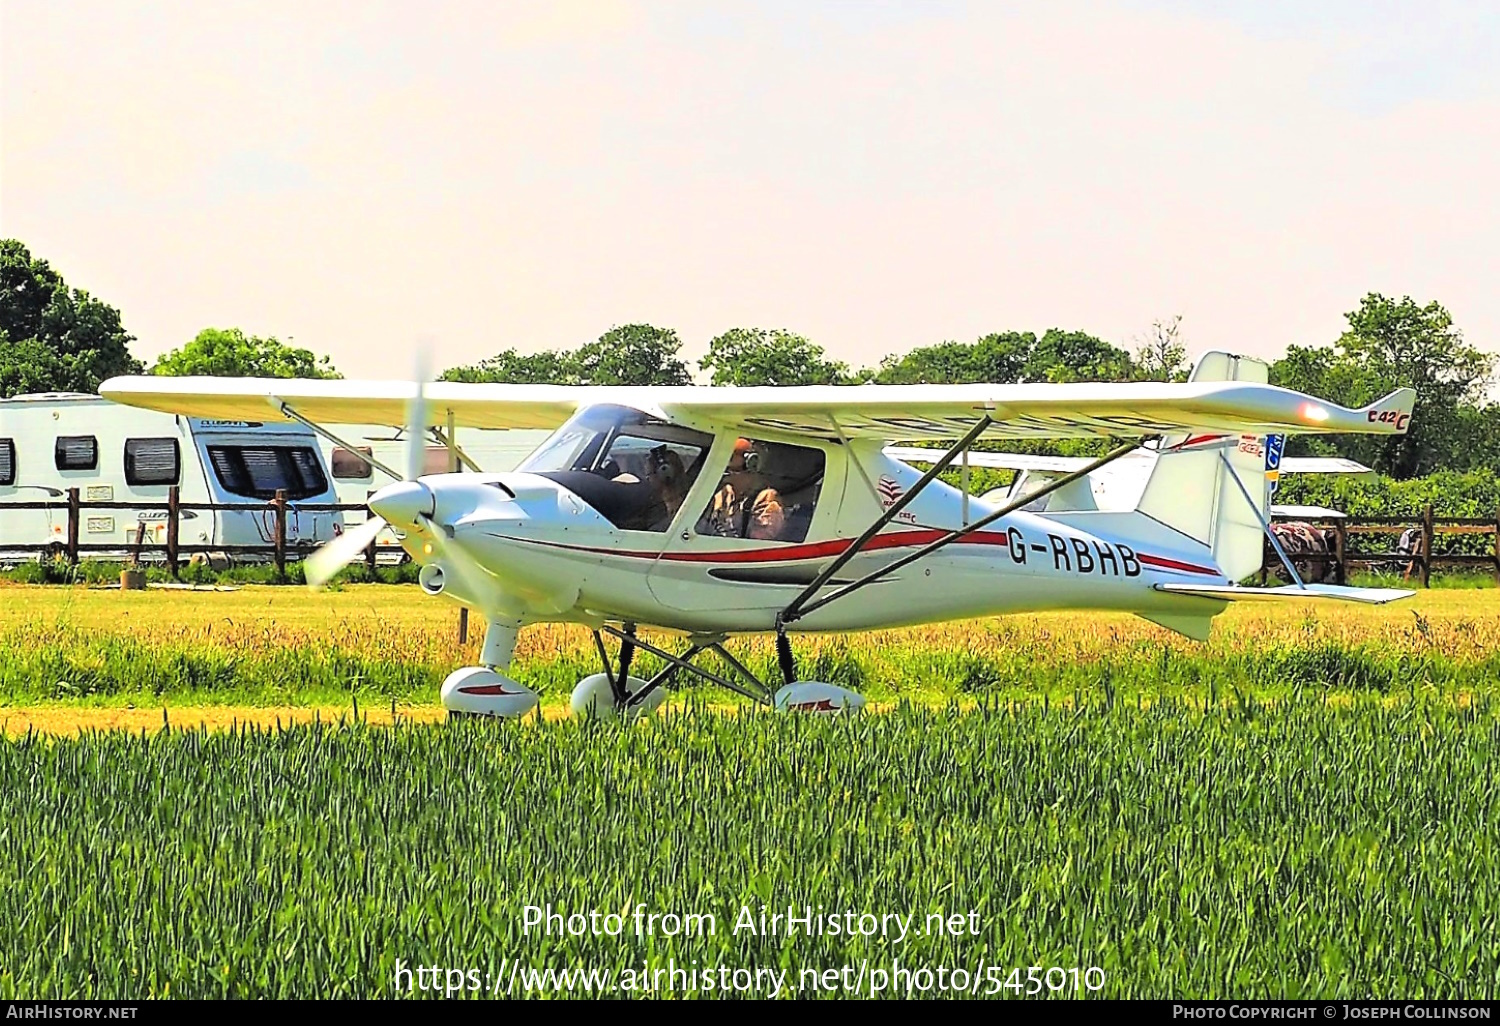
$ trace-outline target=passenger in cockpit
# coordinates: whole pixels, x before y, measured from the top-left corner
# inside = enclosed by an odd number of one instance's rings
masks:
[[[675,516],[686,496],[688,480],[681,456],[664,443],[651,450],[646,459],[646,483],[650,488],[650,497],[631,524],[638,529],[664,530]],[[622,483],[639,483],[640,479],[633,473],[620,473],[611,480]]]

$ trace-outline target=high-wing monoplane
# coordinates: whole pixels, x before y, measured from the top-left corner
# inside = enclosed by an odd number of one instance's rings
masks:
[[[589,387],[377,381],[126,377],[105,382],[100,393],[121,403],[205,418],[300,421],[341,445],[330,424],[406,424],[413,449],[406,469],[381,467],[396,480],[369,498],[374,517],[309,557],[308,580],[325,581],[361,552],[388,521],[420,568],[421,589],[474,610],[487,624],[479,665],[455,670],[442,685],[441,701],[451,711],[506,716],[524,715],[540,697],[507,674],[518,630],[545,621],[578,622],[595,632],[603,670],[577,683],[572,707],[605,716],[651,711],[680,672],[689,672],[776,708],[837,712],[863,704],[856,692],[799,675],[794,642],[798,632],[844,632],[999,614],[1058,609],[1125,610],[1195,639],[1207,639],[1212,619],[1229,601],[1331,599],[1385,603],[1411,592],[1303,583],[1268,528],[1268,461],[1284,435],[1299,433],[1405,433],[1416,396],[1407,388],[1357,410],[1267,384],[1263,361],[1210,352],[1187,383],[747,387]],[[981,499],[940,479],[982,439],[1109,438],[1115,446],[1009,501]],[[552,428],[554,433],[513,472],[418,475],[428,428]],[[774,634],[780,680],[760,681],[731,650],[732,638]],[[1295,583],[1270,589],[1239,584],[1260,568],[1267,537]],[[925,472],[887,454],[887,447],[903,441],[942,445]],[[666,668],[646,680],[630,673],[637,649],[658,655]],[[1110,503],[1084,501],[1113,473],[1131,478]],[[638,627],[659,628],[682,639],[678,649],[640,637]],[[1053,495],[1065,500],[1056,508],[1026,509]]]

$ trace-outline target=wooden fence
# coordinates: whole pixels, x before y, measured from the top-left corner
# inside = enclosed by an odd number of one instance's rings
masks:
[[[1428,587],[1434,567],[1479,567],[1489,569],[1500,585],[1500,511],[1492,518],[1437,517],[1429,504],[1418,519],[1406,517],[1359,517],[1321,518],[1277,517],[1276,522],[1292,521],[1309,524],[1331,534],[1330,551],[1323,553],[1287,552],[1294,564],[1322,567],[1331,564],[1334,583],[1345,584],[1350,568],[1381,566],[1400,569],[1404,577],[1418,579],[1423,587]],[[1351,539],[1369,535],[1384,537],[1400,536],[1414,527],[1419,532],[1415,551],[1351,551]],[[1435,541],[1441,536],[1490,535],[1489,552],[1451,553],[1434,551]],[[1271,573],[1285,572],[1274,550],[1267,542],[1261,577],[1263,584]]]
[[[313,549],[317,543],[288,543],[288,512],[369,512],[364,504],[290,503],[282,490],[267,502],[231,503],[183,503],[176,486],[171,487],[165,504],[134,501],[81,501],[78,487],[68,489],[65,500],[0,503],[0,517],[8,510],[65,510],[67,514],[65,541],[4,545],[5,552],[57,552],[74,565],[87,552],[136,559],[148,552],[162,552],[168,567],[175,575],[184,555],[224,552],[232,556],[269,556],[279,574],[284,574],[288,559],[299,559]],[[1500,510],[1494,518],[1436,517],[1429,505],[1419,520],[1397,517],[1293,518],[1332,533],[1331,551],[1320,553],[1288,553],[1295,564],[1321,566],[1332,564],[1334,581],[1344,583],[1351,568],[1372,565],[1400,566],[1406,576],[1416,577],[1427,587],[1434,566],[1486,567],[1492,571],[1500,584]],[[181,513],[185,511],[270,512],[273,526],[269,545],[181,544],[180,539]],[[132,543],[81,543],[80,528],[85,512],[97,510],[166,512],[165,541],[145,541],[143,520]],[[1350,539],[1365,535],[1397,536],[1414,527],[1421,532],[1415,553],[1350,551]],[[1489,553],[1436,553],[1433,545],[1438,536],[1491,535]],[[398,545],[379,546],[373,543],[365,551],[365,560],[373,570],[379,553],[404,554]],[[1261,574],[1262,582],[1280,569],[1280,561],[1268,542]]]
[[[64,500],[0,503],[0,518],[9,510],[41,510],[66,511],[67,517],[64,540],[16,544],[0,543],[0,548],[7,552],[54,552],[76,565],[83,554],[138,560],[146,553],[162,553],[168,567],[175,576],[185,557],[197,553],[223,553],[233,556],[269,556],[279,575],[284,575],[288,561],[301,558],[323,543],[288,541],[288,512],[311,513],[365,512],[369,509],[361,504],[290,502],[282,489],[269,501],[236,503],[192,503],[180,501],[178,486],[170,487],[166,503],[131,501],[81,501],[78,487],[68,489]],[[270,543],[254,545],[185,544],[180,541],[181,514],[186,511],[270,513]],[[80,542],[80,529],[85,513],[94,510],[165,512],[165,540],[145,540],[146,521],[139,521],[133,542]],[[378,545],[372,542],[365,551],[365,561],[373,570],[379,553],[405,554],[399,545]]]

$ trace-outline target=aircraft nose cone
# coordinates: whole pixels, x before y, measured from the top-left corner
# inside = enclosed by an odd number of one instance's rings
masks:
[[[419,481],[396,482],[383,488],[370,498],[368,504],[370,509],[390,523],[397,525],[415,524],[420,516],[432,516],[435,510],[434,497],[430,489]]]

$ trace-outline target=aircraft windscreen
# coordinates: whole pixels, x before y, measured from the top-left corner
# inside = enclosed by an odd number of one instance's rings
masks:
[[[712,440],[711,436],[653,418],[640,411],[620,406],[593,406],[580,411],[517,467],[518,471],[547,477],[580,497],[616,526],[628,530],[667,531],[700,469]]]

